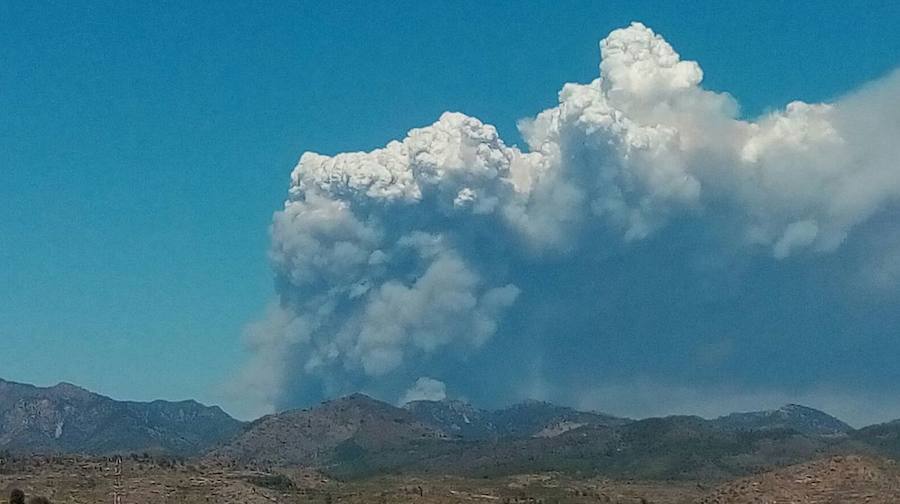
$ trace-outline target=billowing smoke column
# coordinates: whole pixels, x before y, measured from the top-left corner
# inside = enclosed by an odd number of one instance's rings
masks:
[[[506,145],[493,127],[460,113],[444,113],[436,122],[372,152],[345,153],[332,157],[307,152],[293,171],[289,199],[273,219],[271,257],[277,276],[278,303],[248,333],[254,356],[244,372],[243,383],[264,410],[361,389],[394,401],[404,397],[444,397],[446,380],[466,366],[483,368],[485,346],[535,348],[535,341],[554,338],[553,292],[562,292],[570,307],[558,313],[593,311],[579,327],[589,339],[593,320],[610,316],[601,309],[577,307],[582,299],[605,298],[622,282],[604,284],[608,263],[625,264],[634,250],[695,249],[679,259],[716,256],[733,266],[736,256],[771,263],[814,261],[839,249],[859,227],[890,211],[900,195],[900,78],[896,74],[831,104],[795,103],[752,122],[740,119],[732,97],[701,88],[703,73],[696,62],[682,61],[670,45],[647,27],[637,23],[613,32],[601,42],[600,77],[588,84],[566,84],[559,94],[559,105],[519,124],[529,151]],[[532,371],[510,377],[507,385],[535,375]],[[457,393],[472,394],[461,384]]]

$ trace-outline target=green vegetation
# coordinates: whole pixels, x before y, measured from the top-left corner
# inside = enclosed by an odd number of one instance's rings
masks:
[[[248,477],[247,481],[256,486],[270,489],[282,492],[287,492],[293,490],[295,486],[292,480],[286,476],[281,474],[267,474],[265,475],[256,475]]]

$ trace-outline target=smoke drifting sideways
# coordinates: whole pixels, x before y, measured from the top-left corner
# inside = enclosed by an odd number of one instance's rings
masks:
[[[528,151],[504,143],[494,127],[461,113],[445,112],[436,122],[374,151],[327,156],[306,152],[292,173],[289,198],[273,218],[271,252],[278,300],[247,332],[252,356],[241,374],[239,387],[254,413],[264,413],[358,390],[395,402],[404,398],[459,396],[492,403],[532,396],[574,403],[596,384],[662,382],[701,387],[727,382],[739,387],[801,388],[821,381],[831,350],[804,355],[791,345],[844,341],[848,334],[864,330],[857,315],[867,309],[881,326],[897,328],[895,315],[879,299],[844,301],[849,284],[868,292],[895,288],[900,271],[894,259],[900,243],[893,216],[900,194],[900,74],[896,73],[828,104],[795,102],[753,121],[741,119],[733,97],[701,87],[703,72],[696,62],[684,61],[663,38],[638,22],[601,40],[600,76],[589,84],[564,84],[557,105],[519,123]]]

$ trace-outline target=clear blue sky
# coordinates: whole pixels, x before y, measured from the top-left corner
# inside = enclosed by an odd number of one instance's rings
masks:
[[[702,63],[707,88],[733,93],[750,118],[795,99],[818,101],[833,98],[900,65],[900,2],[479,2],[342,2],[160,2],[54,2],[13,0],[0,3],[0,345],[2,378],[46,384],[67,380],[122,399],[195,398],[215,403],[221,385],[245,360],[240,333],[274,295],[266,254],[270,216],[284,202],[290,170],[305,149],[326,153],[371,149],[435,119],[445,110],[458,110],[495,124],[510,143],[519,143],[515,122],[553,104],[563,82],[586,82],[597,76],[598,41],[613,29],[638,19],[664,35],[684,57]]]

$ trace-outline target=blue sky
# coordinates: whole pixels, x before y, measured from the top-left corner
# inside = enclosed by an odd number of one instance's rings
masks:
[[[900,8],[896,2],[715,2],[678,5],[673,2],[426,2],[272,3],[262,9],[250,2],[203,5],[198,2],[12,2],[0,3],[0,340],[4,351],[3,378],[42,384],[70,381],[121,399],[192,398],[221,403],[225,385],[248,358],[241,334],[275,296],[267,251],[272,213],[282,207],[297,157],[307,149],[327,154],[376,148],[416,127],[433,123],[445,110],[460,111],[495,125],[508,144],[523,144],[515,123],[553,105],[563,82],[588,82],[597,77],[598,41],[615,29],[640,20],[665,37],[685,59],[701,63],[705,89],[729,92],[741,105],[741,117],[751,118],[795,100],[828,101],[900,67]],[[770,370],[761,365],[733,370],[747,383],[816,382],[818,359],[841,359],[839,348],[815,355],[800,370]],[[896,304],[891,300],[838,316],[847,331],[865,331],[897,333]],[[621,363],[655,348],[644,338],[639,345],[623,342],[614,357],[598,348],[594,352]],[[854,355],[849,368],[892,366],[874,345]],[[709,342],[711,354],[723,344],[759,357],[766,352],[739,336]],[[885,371],[870,379],[844,376],[869,391],[898,378]],[[758,281],[783,286],[782,277],[761,275]],[[670,361],[659,359],[672,377],[680,372]],[[496,357],[490,347],[472,360]],[[800,332],[813,330],[818,322],[796,326]]]

